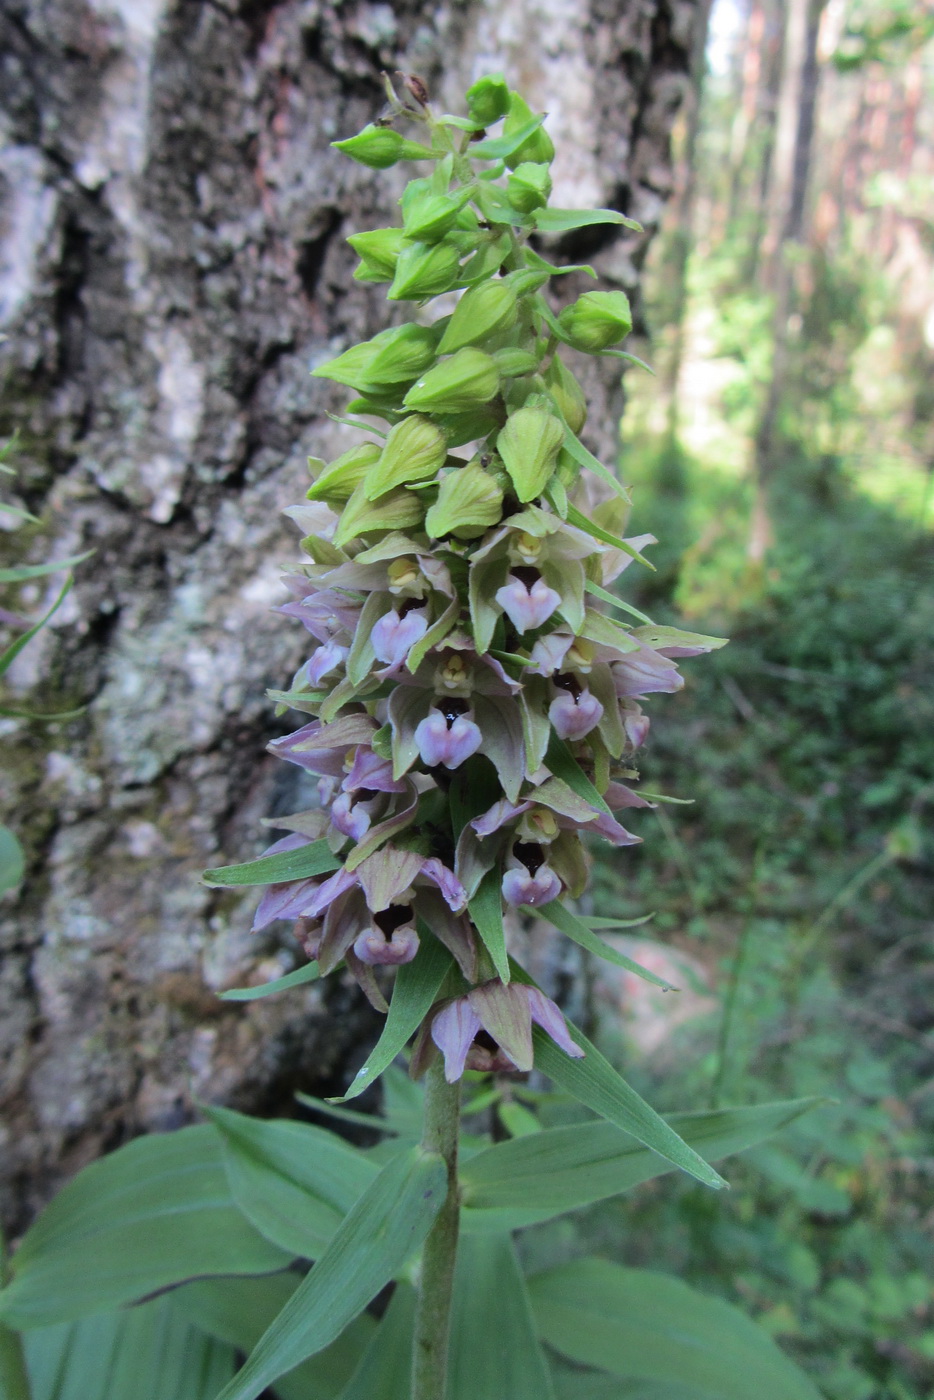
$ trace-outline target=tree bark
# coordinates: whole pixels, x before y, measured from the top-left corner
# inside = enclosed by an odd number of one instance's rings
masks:
[[[297,0],[8,0],[0,17],[5,146],[0,158],[1,430],[20,429],[15,492],[44,520],[29,557],[96,550],[52,627],[23,653],[9,679],[22,699],[87,705],[80,720],[43,726],[4,720],[2,789],[9,822],[27,844],[29,876],[0,921],[0,1089],[6,1136],[1,1153],[5,1216],[17,1231],[66,1173],[135,1134],[188,1121],[194,1096],[289,1114],[294,1088],[340,1089],[377,1019],[340,980],[244,1007],[216,1001],[216,989],[283,972],[302,956],[288,935],[249,936],[253,899],[200,886],[201,868],[254,855],[263,844],[259,819],[297,809],[308,796],[298,771],[264,757],[264,744],[291,723],[275,720],[263,688],[282,685],[304,652],[299,628],[273,616],[280,567],[297,557],[296,537],[279,512],[304,492],[306,455],[336,456],[350,434],[327,417],[347,396],[308,376],[309,367],[386,325],[382,291],[353,281],[347,233],[393,221],[404,173],[357,168],[328,146],[380,113],[380,69],[418,71],[449,111],[479,72],[501,67],[549,119],[558,148],[556,202],[613,204],[646,225],[645,237],[599,228],[565,240],[562,252],[596,263],[605,286],[637,287],[639,266],[670,189],[669,135],[687,74],[695,0],[442,0],[440,6]],[[616,454],[619,377],[589,381],[597,409],[591,445]]]

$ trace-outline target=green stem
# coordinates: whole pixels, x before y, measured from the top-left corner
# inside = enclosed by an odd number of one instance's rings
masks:
[[[448,1084],[444,1078],[443,1063],[439,1056],[426,1075],[425,1117],[422,1144],[426,1151],[440,1153],[447,1166],[448,1183],[446,1199],[425,1242],[421,1263],[413,1345],[412,1400],[444,1400],[452,1292],[459,1223],[459,1196],[457,1170],[460,1106],[460,1083]]]

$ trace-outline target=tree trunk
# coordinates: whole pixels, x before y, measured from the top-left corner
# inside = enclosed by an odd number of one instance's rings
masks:
[[[380,69],[418,71],[448,111],[478,73],[502,67],[537,108],[551,111],[558,204],[613,204],[644,223],[647,236],[588,229],[561,248],[598,265],[603,285],[632,287],[670,187],[669,133],[687,74],[695,0],[462,0],[436,6],[295,0],[7,0],[0,22],[8,144],[0,157],[0,302],[4,432],[20,429],[15,490],[45,522],[29,558],[95,549],[53,626],[24,652],[9,680],[23,698],[88,706],[80,720],[42,726],[3,720],[6,817],[28,847],[29,876],[0,922],[0,1088],[8,1137],[1,1153],[6,1216],[17,1230],[65,1173],[129,1136],[186,1122],[195,1096],[289,1114],[294,1089],[339,1090],[378,1021],[339,980],[243,1007],[216,1001],[215,990],[286,971],[300,955],[288,936],[249,936],[253,899],[200,886],[201,868],[252,856],[263,846],[260,819],[302,805],[302,775],[263,756],[265,742],[295,723],[275,720],[263,688],[283,685],[303,653],[303,635],[269,609],[281,600],[279,567],[297,558],[297,537],[279,513],[304,493],[307,454],[335,456],[350,434],[327,417],[347,396],[307,377],[310,367],[385,325],[384,291],[354,282],[346,234],[393,220],[404,174],[354,167],[327,143],[356,131],[383,107]],[[597,405],[594,445],[615,455],[620,379],[591,382]]]

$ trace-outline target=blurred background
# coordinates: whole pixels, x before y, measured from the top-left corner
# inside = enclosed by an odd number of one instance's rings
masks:
[[[199,886],[200,868],[253,855],[265,844],[261,818],[299,806],[298,776],[277,772],[262,747],[283,728],[262,696],[298,663],[303,639],[270,613],[295,544],[279,512],[304,491],[304,457],[343,451],[346,431],[326,417],[343,399],[307,370],[386,323],[379,292],[353,282],[345,234],[391,221],[404,174],[348,169],[327,147],[380,110],[380,69],[418,71],[447,111],[477,74],[501,68],[548,119],[558,150],[555,203],[610,205],[642,221],[644,236],[590,229],[553,247],[635,298],[639,353],[657,373],[591,380],[590,447],[618,460],[636,501],[630,530],[656,533],[655,574],[625,573],[622,592],[653,618],[732,638],[724,651],[685,664],[686,690],[654,698],[641,775],[658,808],[632,817],[645,845],[595,858],[591,913],[653,919],[621,944],[683,989],[669,995],[590,963],[559,966],[554,979],[641,1091],[663,1110],[817,1094],[826,1103],[769,1146],[731,1164],[728,1199],[667,1178],[589,1214],[535,1231],[528,1248],[547,1261],[590,1244],[630,1263],[675,1271],[747,1307],[808,1369],[830,1400],[924,1400],[934,1385],[934,1004],[931,813],[934,808],[934,276],[934,7],[925,0],[473,0],[434,6],[291,0],[10,0],[1,18],[0,439],[10,440],[0,563],[14,568],[95,550],[47,625],[5,673],[4,710],[81,714],[66,720],[0,719],[3,818],[25,852],[0,909],[0,1082],[3,1209],[14,1234],[75,1167],[136,1134],[189,1122],[194,1094],[260,1113],[295,1113],[293,1091],[340,1092],[377,1034],[376,1017],[339,983],[240,1008],[216,1001],[216,990],[286,973],[302,956],[286,930],[250,938],[251,899]],[[63,574],[7,584],[3,617],[14,639],[56,602]],[[533,1126],[513,1112],[502,1132]]]

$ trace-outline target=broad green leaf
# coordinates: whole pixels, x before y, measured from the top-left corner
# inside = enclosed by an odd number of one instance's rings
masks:
[[[23,849],[16,835],[7,826],[0,826],[0,893],[4,893],[20,884],[23,878],[25,867],[25,859]]]
[[[460,1170],[464,1207],[462,1221],[466,1230],[501,1230],[521,1228],[616,1195],[674,1169],[672,1165],[611,1123],[594,1122],[545,1130],[535,1136],[494,1145],[464,1161]],[[715,1160],[750,1149],[815,1106],[820,1100],[803,1099],[739,1108],[677,1113],[665,1120],[688,1146]]]
[[[594,538],[613,547],[627,554],[653,571],[655,571],[655,566],[626,541],[620,537],[605,529],[585,515],[572,505],[568,512],[568,523],[575,525],[589,534]]]
[[[259,1278],[221,1278],[195,1282],[173,1291],[170,1296],[176,1310],[204,1332],[248,1354],[291,1297],[301,1281],[301,1276],[291,1271]],[[323,1350],[278,1379],[275,1385],[275,1396],[280,1400],[335,1400],[354,1371],[362,1354],[376,1329],[375,1321],[365,1312],[348,1325],[336,1340]]]
[[[70,568],[83,562],[96,551],[90,550],[82,554],[65,559],[38,565],[29,565],[0,569],[0,584],[16,583],[44,576]]]
[[[507,1400],[554,1400],[550,1374],[538,1339],[525,1283],[509,1235],[464,1237],[459,1243],[455,1273],[447,1400]]]
[[[565,1361],[554,1353],[550,1359],[556,1400],[697,1400],[695,1391],[679,1386],[674,1386],[642,1380],[627,1381],[600,1371],[584,1370]]]
[[[559,738],[553,730],[545,758],[545,763],[552,774],[563,781],[580,797],[605,814],[612,816],[612,811],[591,781],[586,777],[573,755],[566,741]]]
[[[389,1306],[351,1378],[340,1394],[339,1400],[407,1400],[411,1380],[413,1331],[416,1295],[413,1288],[405,1282],[398,1282]]]
[[[665,991],[678,990],[673,985],[649,971],[600,939],[587,924],[558,900],[554,900],[538,908],[535,912],[543,916],[563,933],[591,953],[613,964],[624,968]]]
[[[452,956],[436,938],[424,935],[415,959],[398,970],[387,1020],[379,1041],[352,1082],[346,1094],[333,1100],[337,1103],[345,1102],[358,1096],[386,1070],[418,1028],[437,996],[453,961]]]
[[[261,1120],[218,1107],[205,1106],[203,1110],[222,1136],[224,1165],[236,1204],[259,1231],[273,1243],[295,1255],[314,1260],[333,1236],[345,1214],[371,1183],[377,1172],[364,1156],[343,1139],[324,1129],[291,1120]]]
[[[325,840],[321,839],[298,849],[280,852],[244,863],[207,870],[202,877],[203,883],[212,887],[259,885],[282,883],[332,872],[339,868],[340,862],[330,850]]]
[[[317,962],[313,961],[281,977],[255,987],[229,989],[219,995],[224,1000],[242,1002],[257,1000],[318,979],[320,975]]]
[[[168,1298],[160,1298],[128,1310],[98,1314],[73,1323],[32,1330],[24,1337],[33,1400],[214,1400],[217,1390],[232,1378],[236,1364],[233,1346],[205,1334],[174,1309]]]
[[[546,233],[561,233],[595,225],[619,225],[638,232],[643,232],[642,226],[634,220],[622,216],[618,211],[605,209],[573,210],[546,207],[535,210],[533,216],[538,231]]]
[[[220,1140],[214,1129],[205,1125],[141,1138],[83,1169],[55,1198],[28,1231],[12,1263],[13,1282],[0,1293],[0,1316],[13,1327],[28,1328],[68,1321],[132,1301],[195,1276],[270,1272],[287,1266],[291,1256],[264,1240],[236,1207],[223,1169]]]
[[[421,1245],[446,1195],[446,1169],[441,1156],[413,1148],[390,1161],[345,1218],[326,1250],[260,1339],[241,1371],[216,1400],[254,1400],[276,1379],[331,1343],[406,1263],[411,1254]]]
[[[646,624],[653,625],[648,617],[639,610],[613,593],[588,579],[585,583],[585,590],[605,603],[624,611]]]
[[[537,1026],[533,1033],[536,1067],[591,1110],[615,1124],[673,1164],[707,1185],[720,1189],[727,1184],[636,1092],[576,1027],[569,1025],[571,1036],[586,1052],[583,1059],[571,1059]]]
[[[532,118],[510,134],[484,140],[470,146],[470,156],[490,160],[495,160],[507,157],[520,148],[525,142],[543,124],[547,114],[542,114]]]
[[[685,1386],[697,1400],[749,1400],[751,1392],[764,1400],[819,1400],[819,1392],[805,1374],[782,1353],[766,1332],[738,1309],[720,1299],[700,1293],[674,1277],[644,1270],[627,1269],[603,1259],[584,1259],[546,1271],[530,1280],[529,1288],[540,1336],[559,1352],[581,1364],[598,1367],[617,1376]]]
[[[55,602],[46,614],[34,625],[14,641],[0,656],[0,676],[5,674],[17,656],[51,618],[61,605],[73,586],[73,580],[69,577],[63,586]]]
[[[502,874],[497,866],[484,875],[473,898],[468,902],[468,911],[492,959],[498,975],[504,983],[510,980],[509,962],[506,947],[502,907]]]

